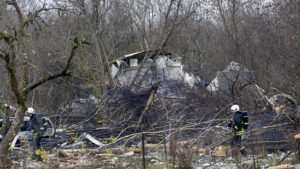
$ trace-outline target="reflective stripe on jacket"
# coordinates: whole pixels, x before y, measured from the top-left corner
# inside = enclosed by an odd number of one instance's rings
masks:
[[[249,125],[248,118],[248,112],[243,112],[242,115],[243,119],[242,122],[244,129],[247,129]]]

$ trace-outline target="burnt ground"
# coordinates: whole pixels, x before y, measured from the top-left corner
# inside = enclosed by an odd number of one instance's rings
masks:
[[[230,131],[225,128],[226,124],[233,116],[228,110],[232,104],[240,104],[243,110],[248,111],[250,126],[245,135],[245,146],[253,151],[259,151],[263,148],[268,151],[285,150],[295,148],[296,144],[293,137],[297,132],[297,127],[298,121],[294,112],[279,114],[274,111],[266,111],[260,100],[251,90],[251,88],[243,90],[242,92],[236,91],[234,97],[227,92],[220,92],[213,95],[209,93],[201,85],[191,90],[183,84],[179,84],[175,82],[170,82],[167,84],[162,84],[145,89],[146,88],[132,90],[128,88],[123,88],[111,89],[109,93],[104,97],[100,99],[93,97],[82,99],[70,100],[56,113],[51,115],[52,121],[55,121],[57,127],[69,131],[57,135],[68,135],[72,132],[72,137],[79,137],[83,132],[87,132],[96,138],[107,142],[111,142],[113,137],[121,140],[117,143],[135,144],[140,141],[140,136],[132,137],[121,139],[120,138],[136,133],[147,132],[148,141],[157,143],[162,141],[164,137],[172,135],[172,138],[178,141],[187,140],[192,140],[193,144],[210,149],[222,144],[228,146],[230,138]],[[141,124],[138,128],[138,121],[153,89],[157,89],[154,99],[147,112],[143,115]]]

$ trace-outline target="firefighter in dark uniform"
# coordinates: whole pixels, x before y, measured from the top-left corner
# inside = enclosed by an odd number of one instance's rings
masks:
[[[34,153],[33,152],[34,157],[33,155],[34,159],[36,157],[39,159],[37,160],[41,160],[40,156],[37,154],[37,150],[40,150],[41,148],[41,142],[40,144],[43,134],[44,136],[45,130],[45,126],[47,126],[47,124],[45,123],[43,123],[43,121],[40,116],[36,114],[34,109],[32,108],[28,108],[26,112],[26,115],[31,118],[30,119],[28,127],[28,130],[32,132],[32,141]]]
[[[231,112],[234,113],[234,116],[232,120],[226,125],[231,128],[232,128],[232,141],[231,143],[233,147],[233,154],[234,156],[237,155],[237,148],[238,148],[243,156],[246,156],[247,154],[245,148],[242,144],[242,137],[245,132],[245,129],[247,129],[249,124],[248,121],[248,113],[246,112],[241,112],[239,106],[237,105],[233,105],[231,108]]]

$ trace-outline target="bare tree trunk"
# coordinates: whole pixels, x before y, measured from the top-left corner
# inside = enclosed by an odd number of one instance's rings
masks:
[[[110,64],[108,59],[114,51],[114,47],[113,50],[112,48],[108,56],[107,55],[105,51],[105,49],[103,43],[101,43],[102,49],[104,54],[106,66],[108,71],[108,75],[110,83],[111,86],[112,84],[112,87],[115,87],[115,83],[112,76],[111,71]]]
[[[96,36],[94,39],[94,44],[96,49],[96,53],[98,57],[99,61],[100,78],[101,80],[100,85],[103,92],[104,93],[106,93],[107,89],[106,88],[106,81],[104,65],[103,60],[100,49],[99,44]]]
[[[229,1],[217,0],[217,6],[221,19],[222,22],[224,26],[225,30],[228,34],[232,41],[233,46],[234,44],[235,51],[233,55],[233,57],[234,59],[240,61],[238,60],[240,57],[240,47],[241,49],[240,38],[238,32],[238,31],[237,12],[239,8],[239,0],[231,0]],[[225,5],[227,5],[231,4],[232,8],[228,15],[226,15],[226,11],[223,8],[223,3],[225,2],[229,3]],[[230,15],[229,17],[226,16]],[[226,19],[229,18],[231,19]]]
[[[20,104],[18,109],[16,113],[15,112],[15,117],[13,122],[8,132],[5,137],[4,136],[0,147],[0,154],[2,166],[0,166],[1,167],[6,168],[10,168],[11,164],[9,159],[8,156],[8,152],[10,145],[14,138],[17,134],[23,121],[25,114],[26,108],[25,104]]]
[[[18,134],[21,125],[23,121],[27,107],[26,106],[27,98],[29,91],[30,91],[43,84],[46,82],[61,76],[67,76],[71,74],[67,72],[70,66],[72,60],[75,54],[75,50],[77,49],[79,44],[84,44],[88,43],[84,41],[79,41],[76,37],[74,40],[75,44],[72,47],[71,53],[66,62],[65,66],[62,71],[40,79],[36,82],[28,86],[28,75],[29,77],[28,67],[25,67],[23,74],[23,89],[19,87],[19,83],[17,79],[16,68],[15,66],[16,50],[15,46],[16,40],[12,35],[7,35],[7,33],[0,32],[0,38],[4,38],[8,46],[9,46],[6,53],[0,53],[0,58],[5,61],[5,66],[9,76],[11,90],[12,90],[17,101],[17,105],[18,107],[14,117],[14,119],[7,133],[3,138],[2,142],[0,146],[0,153],[2,168],[11,168],[11,163],[8,159],[8,152],[10,145],[14,138]],[[27,58],[23,58],[24,66],[28,66],[27,63]]]
[[[2,126],[0,129],[0,134],[2,137],[6,136],[7,133],[10,126],[10,122],[9,121],[10,117],[9,112],[10,110],[8,106],[3,103],[0,102],[0,112],[2,108],[3,113],[3,117]]]

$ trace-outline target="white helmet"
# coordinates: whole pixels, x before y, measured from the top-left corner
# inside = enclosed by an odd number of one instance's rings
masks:
[[[30,107],[30,108],[27,109],[26,114],[26,115],[31,114],[35,114],[35,110],[34,109]]]
[[[235,105],[231,106],[231,111],[234,113],[240,110],[239,105]]]

